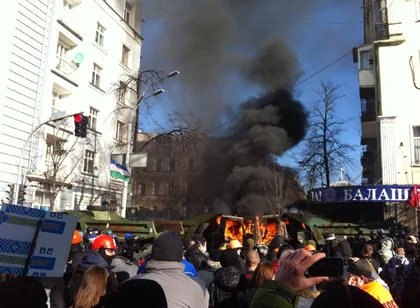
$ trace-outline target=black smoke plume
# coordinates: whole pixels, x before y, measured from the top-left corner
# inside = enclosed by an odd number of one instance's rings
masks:
[[[226,113],[230,111],[228,118],[239,118],[234,124],[225,126],[224,138],[209,138],[206,154],[202,188],[207,196],[207,203],[220,204],[224,200],[234,214],[243,215],[259,214],[266,210],[266,196],[262,182],[269,176],[274,156],[280,156],[304,138],[307,126],[307,115],[301,103],[293,98],[293,86],[303,74],[297,57],[282,37],[282,33],[294,31],[287,23],[304,17],[307,11],[294,12],[292,21],[287,14],[287,9],[294,7],[295,1],[282,0],[270,1],[240,0],[201,0],[197,1],[177,0],[153,0],[148,2],[154,9],[163,14],[167,13],[163,19],[164,26],[157,49],[153,52],[159,60],[155,68],[168,67],[180,69],[179,86],[176,92],[171,93],[174,107],[193,114],[204,122],[206,128],[214,135],[214,128],[226,119]],[[279,20],[278,15],[284,10],[281,20],[285,23],[281,31],[268,30],[250,26],[248,22],[261,14],[273,20]],[[243,92],[250,89],[260,94],[243,101]]]

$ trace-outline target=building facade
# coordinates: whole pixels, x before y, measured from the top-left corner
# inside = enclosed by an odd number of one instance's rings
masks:
[[[0,153],[0,199],[7,197],[8,184],[16,182],[19,160],[25,139],[36,126],[56,115],[82,112],[90,118],[87,138],[75,138],[73,118],[45,125],[33,136],[24,153],[22,168],[26,189],[25,204],[34,207],[58,210],[85,209],[90,205],[118,204],[121,200],[122,182],[110,178],[110,157],[125,150],[127,123],[135,117],[132,110],[125,108],[136,104],[136,94],[129,92],[125,95],[116,95],[114,90],[126,81],[129,75],[136,75],[140,69],[141,39],[141,0],[66,0],[58,1],[19,0],[2,12],[10,21],[10,28],[4,41],[2,73],[3,82],[0,88],[1,101],[0,106],[0,144],[3,149]]]
[[[354,59],[358,64],[361,107],[361,118],[362,130],[361,143],[364,149],[362,155],[363,177],[362,184],[382,184],[386,185],[401,184],[413,184],[420,183],[420,121],[418,116],[420,96],[420,43],[417,38],[420,32],[420,5],[418,1],[410,0],[406,1],[364,0],[364,44],[355,48]]]
[[[131,205],[135,210],[130,215],[130,208],[126,217],[141,219],[152,218],[181,219],[204,213],[206,212],[204,195],[200,193],[201,183],[199,181],[202,168],[201,160],[204,148],[203,139],[185,141],[182,137],[172,136],[163,138],[159,138],[157,134],[142,133],[138,133],[137,140],[134,151],[147,153],[147,166],[144,168],[132,168],[132,190]]]

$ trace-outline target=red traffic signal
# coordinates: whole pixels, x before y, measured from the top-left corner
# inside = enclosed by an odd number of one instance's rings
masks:
[[[79,114],[75,114],[77,115],[74,115],[74,121],[75,123],[79,123],[82,122],[83,118],[83,116]]]

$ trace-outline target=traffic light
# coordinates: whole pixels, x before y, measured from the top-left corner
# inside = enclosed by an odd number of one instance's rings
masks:
[[[7,195],[5,199],[10,203],[13,202],[14,190],[15,184],[8,184],[8,190],[6,192]]]
[[[20,185],[19,187],[18,198],[18,202],[16,202],[20,205],[24,205],[23,204],[25,200],[26,191],[25,193],[25,191],[27,187],[26,185]]]
[[[89,120],[87,116],[83,116],[82,114],[77,114],[75,115],[74,116],[74,122],[75,128],[74,132],[76,137],[86,138],[87,134],[87,131]]]

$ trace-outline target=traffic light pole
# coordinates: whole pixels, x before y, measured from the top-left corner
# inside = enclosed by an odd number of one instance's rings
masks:
[[[16,179],[15,188],[13,194],[13,204],[17,204],[18,203],[19,193],[19,186],[21,181],[22,171],[22,163],[25,150],[29,142],[33,136],[36,131],[44,125],[49,123],[51,122],[55,122],[60,121],[66,118],[74,117],[74,115],[78,114],[82,114],[83,112],[72,114],[61,117],[47,120],[48,121],[43,122],[36,127],[35,128],[28,136],[22,148],[22,149],[19,161],[17,178]]]
[[[132,124],[130,121],[127,125],[127,138],[126,153],[125,166],[128,170],[130,164],[129,162],[130,156],[132,137],[131,133],[132,129]],[[124,181],[123,186],[122,198],[121,211],[121,215],[124,219],[126,216],[127,203],[128,193],[128,181]]]

